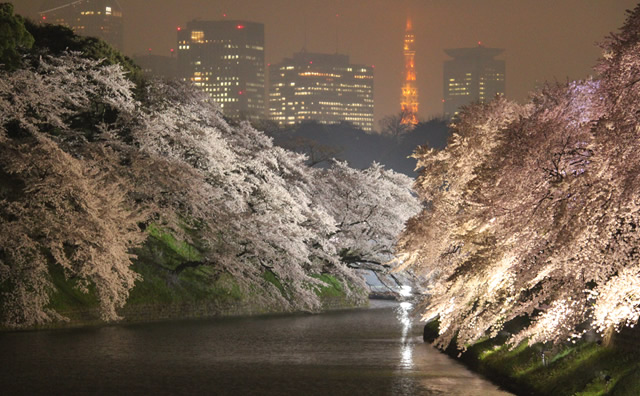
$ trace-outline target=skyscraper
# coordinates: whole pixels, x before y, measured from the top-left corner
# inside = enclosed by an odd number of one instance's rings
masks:
[[[366,131],[371,131],[373,127],[374,106],[373,91],[373,67],[349,63],[348,55],[309,53],[305,51],[294,54],[280,63],[270,66],[269,117],[281,126],[292,125],[309,120],[315,120],[324,124],[333,124],[346,121]]]
[[[220,104],[225,115],[231,118],[257,120],[265,117],[265,77],[264,54],[264,24],[235,20],[209,21],[196,21],[189,22],[185,28],[178,27],[178,77],[186,81],[191,81]]]
[[[445,116],[452,118],[457,115],[460,107],[476,101],[485,102],[491,100],[497,95],[505,95],[505,60],[493,59],[502,53],[504,49],[492,48],[485,48],[480,42],[477,48],[446,49],[445,53],[454,59],[444,61],[444,110]]]
[[[86,36],[96,37],[102,39],[119,50],[123,51],[123,24],[122,20],[123,16],[121,7],[117,0],[47,0],[44,4],[39,13],[39,19],[40,23],[60,24],[71,28],[76,34]]]
[[[402,90],[401,110],[402,114],[402,124],[409,125],[416,125],[418,122],[417,118],[418,108],[418,92],[416,84],[415,59],[415,37],[412,28],[412,24],[410,19],[408,19],[404,38],[405,81]]]

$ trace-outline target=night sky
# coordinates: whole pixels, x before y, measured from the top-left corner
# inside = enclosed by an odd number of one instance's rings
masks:
[[[442,64],[446,58],[443,48],[474,47],[480,40],[485,46],[507,49],[500,59],[505,59],[507,68],[507,97],[521,102],[537,84],[548,81],[585,78],[592,73],[592,68],[601,52],[595,44],[620,27],[625,18],[625,10],[633,8],[639,0],[216,0],[119,0],[125,17],[125,54],[132,55],[148,52],[166,55],[176,46],[176,27],[194,19],[220,19],[225,12],[230,19],[243,19],[264,23],[266,34],[266,63],[275,63],[303,48],[306,22],[306,50],[312,52],[339,52],[349,54],[352,62],[375,65],[375,111],[377,120],[386,115],[398,113],[403,66],[402,43],[406,18],[411,15],[416,36],[416,61],[421,119],[442,113]],[[44,0],[13,0],[17,14],[34,17]]]

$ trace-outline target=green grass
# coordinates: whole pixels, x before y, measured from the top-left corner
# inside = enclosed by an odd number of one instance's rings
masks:
[[[185,261],[197,261],[202,260],[202,254],[198,248],[184,241],[177,240],[173,234],[168,230],[162,228],[155,224],[151,224],[146,228],[151,238],[153,238],[162,243],[165,249],[169,250],[180,258]]]
[[[135,251],[138,257],[131,268],[142,276],[142,280],[137,282],[131,293],[127,304],[171,304],[194,303],[206,301],[220,303],[241,301],[244,296],[237,282],[230,274],[206,265],[186,269],[177,274],[172,271],[184,261],[202,261],[203,254],[198,247],[177,239],[170,232],[155,225],[148,226],[149,237],[142,248]]]
[[[264,281],[243,285],[230,273],[214,265],[202,265],[177,271],[178,266],[187,261],[202,261],[207,256],[198,239],[198,230],[185,227],[182,231],[189,235],[191,241],[183,240],[168,228],[153,224],[147,227],[148,239],[133,252],[137,257],[132,262],[131,269],[142,276],[131,290],[125,306],[117,312],[127,320],[154,320],[158,319],[226,314],[237,314],[282,312],[290,309],[273,295],[278,292],[290,302],[296,296],[287,283],[269,269],[262,274]],[[71,326],[100,323],[99,302],[93,285],[89,285],[87,294],[77,289],[77,280],[66,278],[61,266],[51,265],[49,271],[53,289],[48,307],[69,318],[70,323],[55,323],[46,327]],[[325,309],[353,307],[357,303],[346,297],[345,287],[341,281],[329,274],[313,275],[322,284],[309,286],[322,301]]]
[[[332,275],[328,274],[314,274],[310,276],[319,280],[327,286],[319,285],[314,285],[313,289],[316,294],[317,295],[322,298],[327,297],[345,297],[346,295],[343,285],[337,278]]]
[[[554,348],[550,345],[536,344],[529,346],[524,342],[514,348],[505,345],[506,337],[499,337],[492,339],[483,339],[470,346],[461,358],[469,366],[502,384],[511,390],[520,394],[549,395],[580,395],[585,396],[608,395],[640,395],[640,360],[637,356],[615,348],[602,346],[594,342],[581,341],[576,344],[569,344]],[[432,324],[427,329],[427,333],[432,334],[434,329]],[[544,351],[545,363],[541,360]],[[453,351],[447,352],[455,356]]]
[[[270,270],[268,270],[263,273],[262,277],[268,282],[272,284],[279,290],[281,295],[286,298],[288,298],[288,294],[279,279],[275,274],[275,273]]]
[[[67,317],[71,320],[98,320],[98,314],[99,302],[95,292],[95,288],[91,283],[88,287],[88,293],[80,291],[77,287],[77,280],[66,278],[62,267],[58,265],[49,265],[49,272],[50,278],[54,288],[53,292],[50,295],[50,301],[47,307]]]

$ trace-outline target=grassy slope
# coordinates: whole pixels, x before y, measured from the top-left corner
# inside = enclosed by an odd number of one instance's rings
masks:
[[[636,354],[612,347],[604,347],[595,342],[582,341],[576,344],[569,344],[550,350],[540,343],[528,347],[524,343],[511,350],[505,343],[506,337],[482,340],[469,347],[467,351],[461,354],[452,347],[445,352],[459,358],[470,367],[502,385],[507,389],[520,395],[580,395],[585,396],[608,395],[640,395],[640,360]],[[432,341],[437,332],[437,322],[432,322],[425,328],[425,341]],[[544,352],[544,364],[542,358]]]
[[[286,299],[294,298],[286,284],[281,282],[273,272],[266,270],[263,275],[264,283],[252,285],[248,290],[244,290],[230,273],[219,271],[209,266],[188,268],[177,274],[172,271],[181,263],[187,261],[199,261],[202,257],[202,252],[197,243],[191,244],[177,239],[167,230],[152,224],[147,230],[149,237],[143,246],[136,251],[137,259],[133,261],[132,269],[141,275],[142,279],[132,289],[127,303],[120,313],[126,320],[135,321],[169,318],[243,314],[258,314],[272,312],[284,312],[288,310],[272,293],[278,293]],[[77,325],[99,323],[98,302],[93,292],[83,293],[74,288],[74,281],[65,279],[61,269],[52,266],[50,273],[55,288],[50,307],[70,319],[70,325]],[[334,276],[326,274],[312,276],[324,283],[319,286],[310,286],[323,302],[326,309],[349,307],[354,306],[354,302],[347,297],[343,284]],[[57,323],[54,327],[65,324]]]

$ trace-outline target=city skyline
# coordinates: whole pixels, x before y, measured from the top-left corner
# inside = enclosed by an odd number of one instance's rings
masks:
[[[297,2],[290,0],[223,0],[213,5],[201,0],[185,2],[171,1],[155,2],[153,7],[140,0],[120,0],[123,9],[125,29],[125,55],[149,53],[168,56],[170,48],[176,48],[176,28],[197,17],[208,20],[222,19],[225,12],[230,19],[241,19],[264,23],[266,32],[266,63],[276,63],[304,47],[313,52],[348,54],[354,63],[375,65],[376,85],[375,96],[377,121],[386,115],[397,113],[403,79],[403,65],[402,42],[407,15],[411,15],[416,38],[416,69],[419,76],[418,89],[421,93],[420,118],[424,119],[442,114],[442,66],[446,59],[445,48],[469,47],[480,41],[491,47],[506,48],[503,58],[507,61],[507,98],[522,101],[538,83],[587,78],[601,52],[594,44],[623,23],[625,10],[634,7],[635,1],[627,0],[586,2],[577,0],[557,2],[548,0],[511,2],[506,0],[412,1],[393,2],[386,0],[318,1]],[[35,19],[42,0],[22,0],[14,3],[18,13]]]

